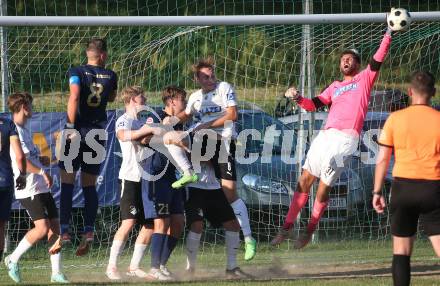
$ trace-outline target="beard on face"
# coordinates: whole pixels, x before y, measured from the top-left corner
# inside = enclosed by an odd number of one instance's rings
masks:
[[[340,68],[341,71],[344,76],[351,76],[356,74],[357,72],[357,67],[354,63],[353,65],[344,64],[344,66]]]

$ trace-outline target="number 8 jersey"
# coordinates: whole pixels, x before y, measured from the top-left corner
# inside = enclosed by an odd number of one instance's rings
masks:
[[[77,126],[82,126],[99,125],[107,121],[106,108],[109,96],[117,89],[117,77],[114,71],[102,67],[90,65],[84,65],[76,67],[70,68],[68,72],[69,81],[69,85],[76,84],[80,86],[80,97],[75,124]]]

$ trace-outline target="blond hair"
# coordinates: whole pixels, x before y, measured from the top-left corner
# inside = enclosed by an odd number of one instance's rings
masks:
[[[121,91],[120,96],[121,99],[124,104],[128,104],[132,98],[140,95],[144,95],[144,91],[142,87],[138,86],[128,86],[130,87],[126,87]]]

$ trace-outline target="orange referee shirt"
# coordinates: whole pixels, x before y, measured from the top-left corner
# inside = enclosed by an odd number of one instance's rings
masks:
[[[413,179],[440,180],[440,112],[427,105],[412,105],[407,108],[392,113],[386,121],[378,141],[380,145],[394,147],[395,163],[393,170],[393,177],[399,177]]]

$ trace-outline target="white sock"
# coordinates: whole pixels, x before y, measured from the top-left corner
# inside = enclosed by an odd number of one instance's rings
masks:
[[[61,252],[59,252],[59,253],[51,255],[50,256],[51,265],[52,269],[52,275],[57,275],[55,274],[61,273]]]
[[[22,255],[28,250],[32,247],[32,244],[27,241],[26,237],[22,237],[24,238],[22,239],[17,247],[10,256],[10,261],[14,263],[17,263]]]
[[[189,172],[187,171],[192,170],[192,166],[190,161],[187,156],[183,148],[180,147],[173,144],[167,144],[164,146],[166,146],[172,157],[175,161],[177,165],[178,169],[179,169],[184,172]]]
[[[189,231],[186,240],[186,247],[187,261],[187,265],[186,269],[191,269],[189,268],[195,269],[196,261],[200,243],[201,236],[202,235],[191,231]]]
[[[226,252],[227,254],[227,269],[229,270],[233,269],[238,266],[237,265],[237,261],[236,259],[237,253],[239,246],[240,240],[239,236],[239,232],[225,231]]]
[[[252,231],[251,233],[250,225],[247,208],[243,201],[239,198],[231,204],[237,219],[241,227],[244,237],[251,237]]]
[[[130,270],[134,270],[138,269],[141,261],[144,255],[145,249],[146,251],[147,245],[145,244],[140,244],[136,243],[134,247],[133,255],[130,264]]]
[[[122,251],[124,247],[126,241],[114,240],[111,248],[108,266],[112,267],[116,267],[117,265],[117,261],[118,257]]]

